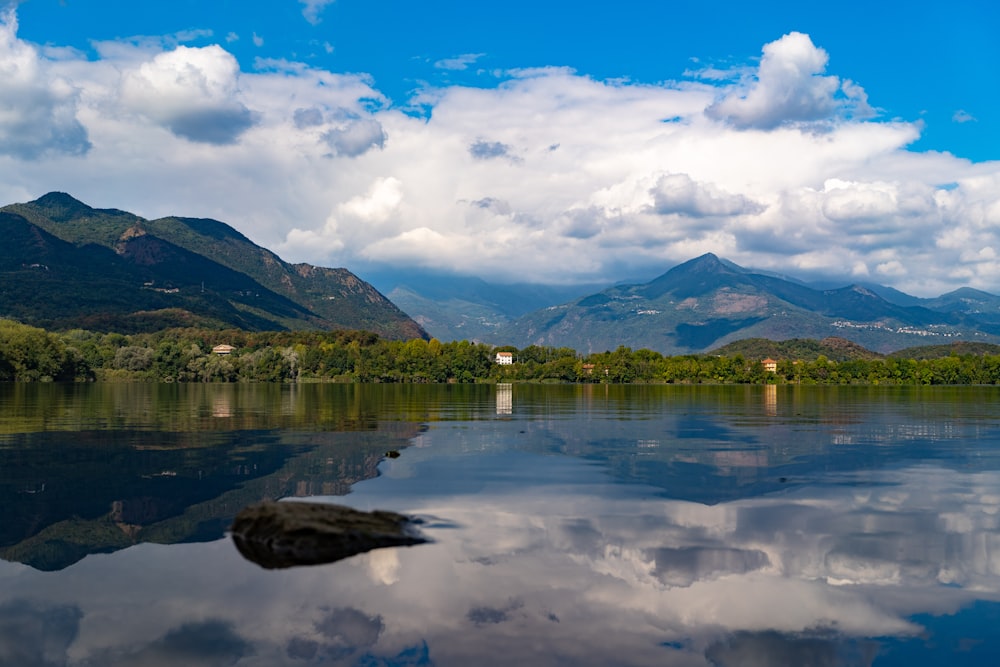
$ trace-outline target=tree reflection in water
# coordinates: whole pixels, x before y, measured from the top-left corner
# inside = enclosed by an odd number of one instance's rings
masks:
[[[419,391],[407,389],[371,411],[381,431],[335,432],[377,459],[390,436],[410,444],[344,497],[320,496],[366,510],[381,508],[419,515],[434,543],[414,549],[380,550],[324,566],[268,573],[242,560],[227,540],[166,544],[138,543],[110,554],[92,554],[57,572],[44,572],[13,562],[0,564],[0,655],[19,664],[194,664],[198,665],[419,664],[741,665],[746,664],[996,664],[1000,643],[994,631],[1000,616],[1000,493],[1000,413],[993,388],[925,391],[778,387],[774,402],[760,388],[606,387],[514,387],[501,415],[490,386],[451,394],[444,388],[428,388],[423,430],[405,419],[420,411]],[[304,421],[288,428],[249,430],[221,438],[243,456],[280,444],[293,452],[261,478],[247,477],[219,496],[256,489],[261,480],[336,479],[338,466],[306,455],[328,445],[332,433],[305,428]],[[64,482],[9,436],[0,455],[44,472],[45,495]]]

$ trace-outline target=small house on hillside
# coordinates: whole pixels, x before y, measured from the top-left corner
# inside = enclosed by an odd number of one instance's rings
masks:
[[[497,352],[495,360],[497,364],[504,365],[511,365],[513,362],[513,353],[509,352]]]
[[[233,346],[226,344],[221,344],[213,347],[212,349],[212,353],[218,355],[228,355],[232,353],[236,348]]]
[[[767,358],[761,361],[761,363],[766,372],[777,373],[777,361],[770,358]]]

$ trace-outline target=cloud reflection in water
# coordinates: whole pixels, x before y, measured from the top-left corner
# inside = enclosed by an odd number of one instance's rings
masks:
[[[826,475],[820,483],[714,504],[662,498],[661,490],[614,481],[601,466],[576,458],[517,451],[474,451],[468,439],[480,436],[443,424],[423,436],[424,446],[383,464],[381,477],[361,483],[346,500],[359,509],[381,507],[445,519],[427,529],[435,543],[419,549],[377,551],[327,566],[269,573],[243,561],[227,541],[167,546],[144,544],[109,555],[90,556],[62,572],[46,573],[0,562],[0,656],[18,656],[26,664],[164,664],[182,654],[187,665],[419,664],[456,665],[562,664],[599,665],[871,664],[891,636],[919,641],[928,619],[1000,597],[1000,472],[970,472],[930,463]],[[9,609],[34,628],[35,649],[17,648],[18,633],[2,620]]]

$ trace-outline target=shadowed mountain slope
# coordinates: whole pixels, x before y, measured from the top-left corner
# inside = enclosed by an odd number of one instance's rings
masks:
[[[151,221],[121,210],[92,208],[64,193],[50,193],[34,201],[0,208],[0,228],[10,241],[0,251],[0,314],[32,324],[57,329],[81,327],[112,331],[133,332],[176,326],[235,327],[254,330],[308,329],[365,329],[393,339],[427,338],[422,328],[370,285],[347,270],[316,267],[306,264],[289,264],[224,223],[215,220],[171,217]]]

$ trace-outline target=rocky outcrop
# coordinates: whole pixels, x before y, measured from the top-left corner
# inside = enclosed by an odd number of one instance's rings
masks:
[[[231,534],[237,548],[244,557],[267,569],[272,569],[334,562],[361,553],[379,548],[416,545],[429,541],[418,533],[415,527],[419,520],[389,511],[364,512],[340,505],[291,501],[287,502],[265,502],[245,508],[236,517],[231,528]]]

